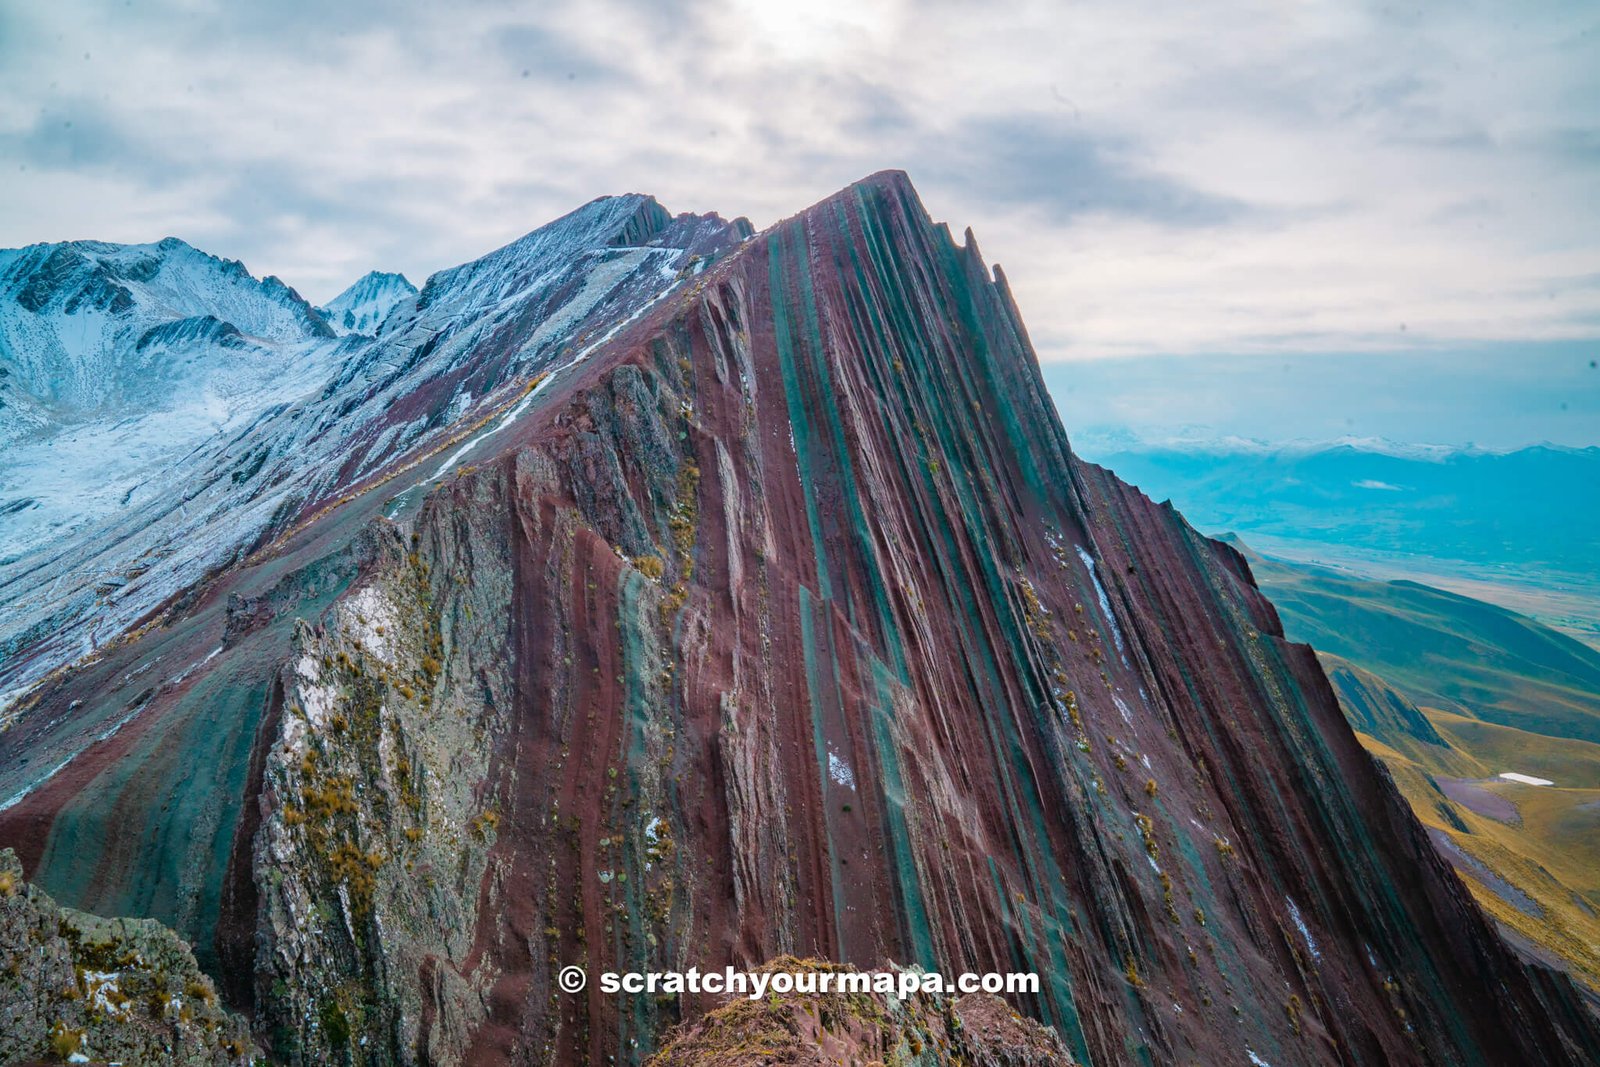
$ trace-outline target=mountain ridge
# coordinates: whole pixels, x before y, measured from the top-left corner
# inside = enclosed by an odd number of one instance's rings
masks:
[[[1079,1062],[1581,1062],[1600,1053],[1600,1036],[1565,979],[1514,961],[1350,730],[1310,647],[1288,643],[1245,558],[1070,450],[1003,273],[930,219],[903,172],[863,180],[750,239],[731,224],[683,222],[681,264],[668,287],[653,250],[575,245],[597,271],[620,263],[640,287],[577,324],[540,334],[572,301],[545,299],[532,271],[457,275],[418,306],[430,350],[536,376],[503,378],[505,402],[407,475],[355,459],[271,538],[174,604],[156,624],[46,685],[0,742],[0,834],[49,893],[111,913],[153,911],[173,923],[286,1062],[642,1062],[668,1026],[712,1004],[557,994],[559,965],[640,971],[755,964],[787,953],[873,966],[886,957],[957,971],[1035,970],[1043,988],[1016,1006],[1054,1027]],[[448,293],[501,316],[488,323],[446,320]],[[646,210],[641,229],[650,241],[677,225]],[[724,254],[690,262],[705,232]],[[378,340],[416,328],[400,315]]]
[[[336,338],[317,314],[316,360],[301,361],[298,375],[269,374],[264,399],[216,432],[210,394],[202,390],[181,425],[196,424],[195,431],[170,442],[173,418],[158,411],[128,429],[122,421],[48,439],[0,469],[0,508],[13,509],[33,523],[0,549],[0,604],[10,615],[0,623],[0,700],[13,704],[38,680],[129,631],[208,573],[248,553],[387,467],[438,447],[459,429],[503,409],[584,325],[657,298],[696,257],[704,258],[737,240],[749,224],[710,216],[665,216],[649,250],[620,247],[646,197],[599,199],[461,268],[434,274],[412,311],[385,316],[381,336]],[[103,470],[90,487],[70,472],[79,453],[112,461],[113,478]],[[186,456],[182,489],[166,484],[165,468],[179,455]],[[55,511],[37,506],[40,485],[54,486]],[[86,515],[72,508],[88,494],[98,505]],[[484,286],[517,298],[498,304]],[[248,273],[212,256],[232,277]],[[71,522],[71,536],[61,537],[59,527]]]

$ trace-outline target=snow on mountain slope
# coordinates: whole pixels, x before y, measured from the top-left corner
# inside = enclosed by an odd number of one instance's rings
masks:
[[[84,241],[0,251],[0,360],[10,371],[8,382],[64,422],[121,407],[149,407],[198,377],[214,380],[222,393],[246,392],[297,359],[296,345],[334,337],[321,315],[277,278],[256,279],[238,262],[210,256],[173,237],[154,244],[122,245]],[[0,440],[12,437],[0,412]]]
[[[266,408],[317,388],[334,369],[339,345],[321,317],[281,280],[253,278],[241,264],[207,255],[174,238],[154,244],[118,245],[85,241],[0,251],[0,442],[6,446],[0,464],[0,560],[13,560],[48,541],[57,541],[162,486],[186,454],[216,434],[236,430]]]
[[[371,271],[319,310],[335,332],[373,335],[386,317],[398,306],[416,297],[418,291],[402,274]]]
[[[137,343],[183,366],[228,368],[279,358],[272,378],[250,393],[254,404],[229,406],[231,378],[220,373],[166,409],[150,398],[173,391],[148,390],[146,412],[54,434],[48,452],[9,449],[0,463],[0,545],[0,615],[0,714],[44,674],[98,650],[204,576],[236,561],[327,504],[378,483],[397,496],[446,472],[439,462],[416,462],[439,451],[454,462],[466,462],[476,438],[515,417],[517,399],[699,269],[706,259],[736,245],[752,232],[747,221],[667,213],[652,197],[603,197],[474,262],[433,275],[415,300],[398,300],[370,335],[335,336],[319,314],[285,288],[256,282],[256,306],[223,285],[205,313],[176,297],[213,290],[164,282],[172,311],[161,329],[110,331],[120,343],[93,349],[95,359],[78,359],[38,328],[7,333],[7,359],[36,382],[52,380],[51,367],[105,377],[145,358]],[[158,290],[145,281],[126,281],[128,252],[83,243],[51,269],[74,280],[37,288],[60,314],[122,315]],[[7,290],[4,316],[26,322],[16,306],[25,281]],[[0,270],[12,279],[20,253],[5,253]],[[205,322],[176,325],[207,313],[239,332]],[[59,406],[53,397],[35,405],[49,418]],[[28,250],[36,271],[51,255]],[[293,342],[296,320],[313,340]],[[93,320],[94,337],[107,337],[106,324]],[[187,446],[174,456],[171,434]],[[138,268],[155,279],[163,269]]]

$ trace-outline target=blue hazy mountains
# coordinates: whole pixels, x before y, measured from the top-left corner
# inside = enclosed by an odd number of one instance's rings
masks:
[[[1265,446],[1252,442],[1152,445],[1126,439],[1085,448],[1085,452],[1158,500],[1170,499],[1198,529],[1211,533],[1234,532],[1261,551],[1283,558],[1335,566],[1373,578],[1414,578],[1520,611],[1593,644],[1600,640],[1600,448],[1531,447],[1507,452],[1396,445],[1382,441],[1347,441],[1326,445]]]

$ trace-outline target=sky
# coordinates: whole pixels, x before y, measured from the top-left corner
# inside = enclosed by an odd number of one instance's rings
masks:
[[[142,242],[173,234],[325,301],[369,269],[401,270],[413,279],[478,256],[602,193],[651,192],[672,210],[717,211],[765,226],[880,168],[907,169],[934,217],[974,230],[989,261],[1004,263],[1043,362],[1088,364],[1115,386],[1116,365],[1173,368],[1163,402],[1182,402],[1210,365],[1322,358],[1335,374],[1372,376],[1352,354],[1382,355],[1410,381],[1526,359],[1528,352],[1600,350],[1600,176],[1600,5],[1583,3],[1111,2],[978,4],[944,0],[598,0],[569,4],[172,0],[0,2],[0,247],[83,237]],[[1484,391],[1439,431],[1461,440],[1512,403]],[[1600,419],[1568,417],[1575,443],[1600,443]],[[1149,382],[1102,404],[1130,409]],[[1523,421],[1542,410],[1543,398],[1516,409]]]
[[[1353,440],[1454,446],[1502,452],[1539,444],[1581,448],[1600,445],[1600,343],[1582,341],[1458,344],[1434,351],[1175,356],[1159,355],[1044,363],[1043,373],[1077,452],[1098,461],[1129,448],[1294,445]]]

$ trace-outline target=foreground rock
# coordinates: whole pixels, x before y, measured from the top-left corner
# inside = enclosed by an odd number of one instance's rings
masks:
[[[255,1051],[245,1021],[221,1008],[211,980],[200,972],[187,945],[160,923],[147,919],[104,919],[60,907],[41,891],[25,883],[15,853],[0,849],[0,1064],[109,1061],[150,1067],[249,1064]]]
[[[735,998],[671,1037],[646,1067],[825,1067],[866,1064],[894,1067],[1068,1067],[1074,1062],[1053,1032],[1019,1015],[998,997],[975,993],[954,998],[919,993],[903,1001],[892,995],[831,993],[757,999]],[[819,961],[781,958],[761,969],[791,972],[841,972],[855,969]]]

